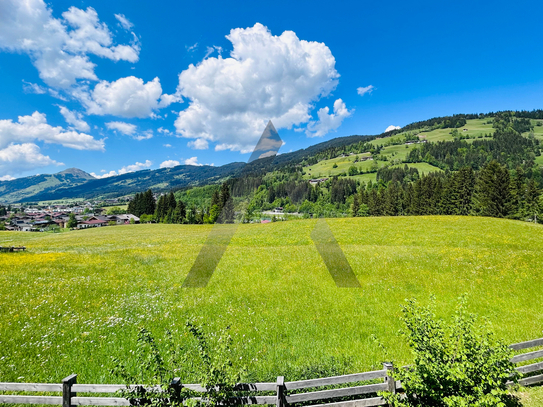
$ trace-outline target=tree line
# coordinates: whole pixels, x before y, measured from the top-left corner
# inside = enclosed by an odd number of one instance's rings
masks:
[[[353,197],[351,208],[351,216],[446,215],[467,215],[486,216],[537,221],[538,215],[542,211],[541,192],[533,178],[528,179],[522,167],[518,167],[513,174],[504,166],[494,160],[484,166],[478,173],[470,167],[463,167],[458,172],[432,173],[422,176],[413,182],[401,182],[398,178],[386,183],[362,185]]]
[[[182,199],[177,199],[173,191],[167,194],[160,196],[157,201],[151,189],[141,193],[137,193],[128,205],[127,212],[139,217],[142,222],[150,222],[176,224],[233,223],[234,219],[234,207],[233,200],[230,193],[230,188],[227,183],[223,183],[219,190],[214,191],[209,205],[204,205],[198,206],[194,204],[188,207]]]

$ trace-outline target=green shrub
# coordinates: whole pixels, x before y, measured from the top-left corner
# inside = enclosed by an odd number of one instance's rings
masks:
[[[119,396],[128,399],[131,405],[139,406],[162,407],[170,406],[209,407],[228,404],[230,399],[237,395],[234,387],[245,371],[244,367],[235,363],[232,348],[232,338],[227,330],[208,334],[199,326],[188,320],[186,327],[192,339],[192,343],[177,344],[171,332],[167,332],[161,346],[144,327],[139,332],[136,346],[129,360],[114,359],[112,373],[121,378],[127,387],[119,392]],[[172,386],[172,380],[180,375],[181,383],[194,379],[206,389],[207,393],[197,393],[182,387]],[[195,397],[202,397],[198,401]]]
[[[430,406],[441,407],[505,407],[520,406],[519,400],[508,391],[506,384],[510,379],[517,383],[518,374],[510,360],[512,352],[508,346],[494,336],[487,322],[478,320],[475,314],[467,314],[465,297],[461,297],[455,313],[451,321],[446,323],[443,319],[437,319],[433,311],[435,301],[428,307],[419,306],[415,300],[409,300],[403,308],[403,320],[407,329],[402,333],[407,339],[414,355],[414,364],[406,368],[397,369],[393,378],[401,381],[405,392],[405,398],[398,394],[382,393],[383,397],[394,407]]]

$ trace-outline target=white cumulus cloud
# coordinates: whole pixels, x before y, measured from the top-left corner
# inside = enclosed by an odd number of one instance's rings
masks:
[[[333,113],[329,113],[329,107],[320,108],[317,114],[319,119],[319,120],[315,122],[313,121],[308,124],[306,134],[310,137],[322,137],[328,133],[336,130],[340,126],[344,119],[352,115],[355,109],[349,110],[347,109],[345,104],[342,99],[338,99],[334,102],[333,109]]]
[[[111,130],[118,131],[123,134],[131,137],[137,140],[144,140],[152,138],[153,134],[152,130],[147,130],[140,133],[137,132],[137,126],[133,124],[119,121],[112,122],[107,122],[106,127]]]
[[[85,132],[89,132],[90,128],[89,124],[83,120],[83,116],[80,112],[71,111],[63,106],[59,106],[61,114],[62,114],[68,124],[72,126],[77,130]]]
[[[3,175],[5,176],[0,176],[0,181],[10,181],[16,179],[16,178],[10,175]]]
[[[198,161],[197,157],[192,157],[190,158],[185,160],[184,163],[185,165],[200,166],[203,164],[199,164]]]
[[[0,150],[0,173],[5,180],[13,179],[11,177],[20,173],[51,165],[64,165],[64,164],[56,161],[47,156],[41,154],[40,149],[35,143],[25,143],[21,144],[11,144]]]
[[[135,63],[139,57],[139,44],[135,41],[129,45],[115,45],[111,33],[106,24],[100,22],[97,12],[91,7],[84,10],[72,6],[62,14],[62,18],[54,18],[51,10],[43,0],[2,0],[0,4],[0,48],[8,51],[25,53],[29,55],[41,78],[47,85],[59,88],[67,88],[73,85],[79,80],[98,80],[94,71],[95,65],[90,59],[89,54],[116,61],[123,60]]]
[[[373,85],[369,85],[369,86],[357,88],[357,93],[361,96],[365,95],[366,94],[371,94],[375,88],[374,87]]]
[[[198,138],[198,139],[191,141],[187,143],[187,146],[193,148],[193,149],[202,150],[208,149],[209,145],[207,140],[203,138]]]
[[[397,130],[402,129],[400,128],[402,127],[398,126],[391,125],[386,128],[385,133],[390,131]]]
[[[152,117],[153,111],[167,106],[171,103],[178,100],[178,96],[162,94],[162,88],[158,77],[146,83],[141,79],[133,76],[129,76],[113,82],[100,81],[91,92],[82,87],[72,93],[73,95],[81,101],[86,108],[88,114],[101,115],[111,115],[129,118],[137,117],[141,118],[146,117]]]
[[[46,115],[36,111],[30,116],[18,116],[18,123],[11,120],[0,120],[0,148],[4,148],[14,142],[28,142],[38,140],[48,143],[60,144],[62,146],[79,150],[104,150],[104,140],[97,140],[87,134],[69,130],[68,131],[59,126],[55,127],[48,124],[46,119]]]
[[[116,121],[112,122],[109,122],[105,123],[106,127],[111,130],[115,130],[125,135],[132,136],[136,133],[137,129],[137,126],[133,124],[127,123],[125,122]]]
[[[160,164],[160,168],[169,168],[174,167],[180,165],[180,162],[176,160],[166,160]]]
[[[335,68],[335,60],[329,48],[323,43],[300,40],[293,31],[286,31],[276,37],[264,26],[257,23],[253,27],[233,29],[226,38],[232,43],[233,49],[228,58],[210,57],[182,72],[179,76],[178,95],[190,100],[189,107],[181,112],[175,122],[176,131],[182,137],[199,140],[190,146],[204,148],[204,141],[217,143],[216,149],[226,149],[251,152],[270,118],[277,128],[287,128],[309,122],[313,103],[330,93],[337,86],[339,75]]]
[[[152,164],[151,160],[147,160],[143,163],[139,162],[129,165],[123,167],[117,171],[113,170],[109,171],[104,174],[100,175],[93,172],[89,173],[94,177],[99,179],[102,178],[106,178],[110,177],[124,174],[138,171],[149,168]]]

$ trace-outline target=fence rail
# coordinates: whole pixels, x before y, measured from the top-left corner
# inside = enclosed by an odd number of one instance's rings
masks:
[[[287,407],[292,404],[322,401],[324,404],[314,404],[310,407],[365,407],[386,405],[384,398],[376,396],[379,391],[399,392],[403,390],[401,383],[392,378],[393,368],[392,363],[384,363],[382,370],[322,378],[285,382],[283,377],[279,376],[276,382],[250,383],[240,383],[235,386],[234,390],[244,392],[275,392],[275,395],[253,395],[231,398],[231,402],[241,405],[276,405],[276,407]],[[25,395],[0,395],[0,404],[29,404],[73,406],[130,406],[130,400],[120,397],[81,397],[77,393],[90,394],[94,393],[105,394],[113,394],[128,387],[118,384],[77,384],[77,375],[73,374],[62,380],[62,383],[0,383],[0,392],[20,392],[61,393],[61,396]],[[517,363],[543,358],[543,349],[514,355],[510,362]],[[543,361],[517,367],[516,370],[523,375],[543,372]],[[543,338],[509,345],[512,350],[523,350],[543,346]],[[197,392],[204,393],[208,390],[199,384],[182,384],[177,377],[170,385],[179,389],[185,388]],[[521,378],[518,383],[524,386],[543,383],[543,373]],[[352,386],[334,389],[314,390],[322,387],[346,384],[356,383]],[[339,398],[363,396],[363,395],[374,396],[346,401],[332,401]],[[382,379],[382,383],[359,384],[365,382],[369,382]],[[161,390],[156,387],[145,387],[149,390]],[[132,388],[146,386],[133,384]],[[291,393],[301,389],[303,393]]]

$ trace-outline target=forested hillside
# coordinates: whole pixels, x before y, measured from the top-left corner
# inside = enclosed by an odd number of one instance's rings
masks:
[[[542,112],[502,112],[490,115],[461,115],[431,120],[417,123],[418,129],[411,125],[386,137],[377,137],[359,140],[344,146],[331,146],[295,163],[276,167],[270,172],[264,168],[226,181],[236,204],[237,221],[257,220],[267,216],[262,213],[280,207],[284,213],[294,213],[306,217],[429,215],[434,214],[491,216],[536,221],[543,208],[541,196],[543,177],[540,142],[543,138]],[[180,222],[197,223],[212,219],[208,216],[218,201],[211,196],[218,190],[219,185],[178,191],[175,196],[186,207],[186,217]],[[327,171],[314,178],[310,172]]]

